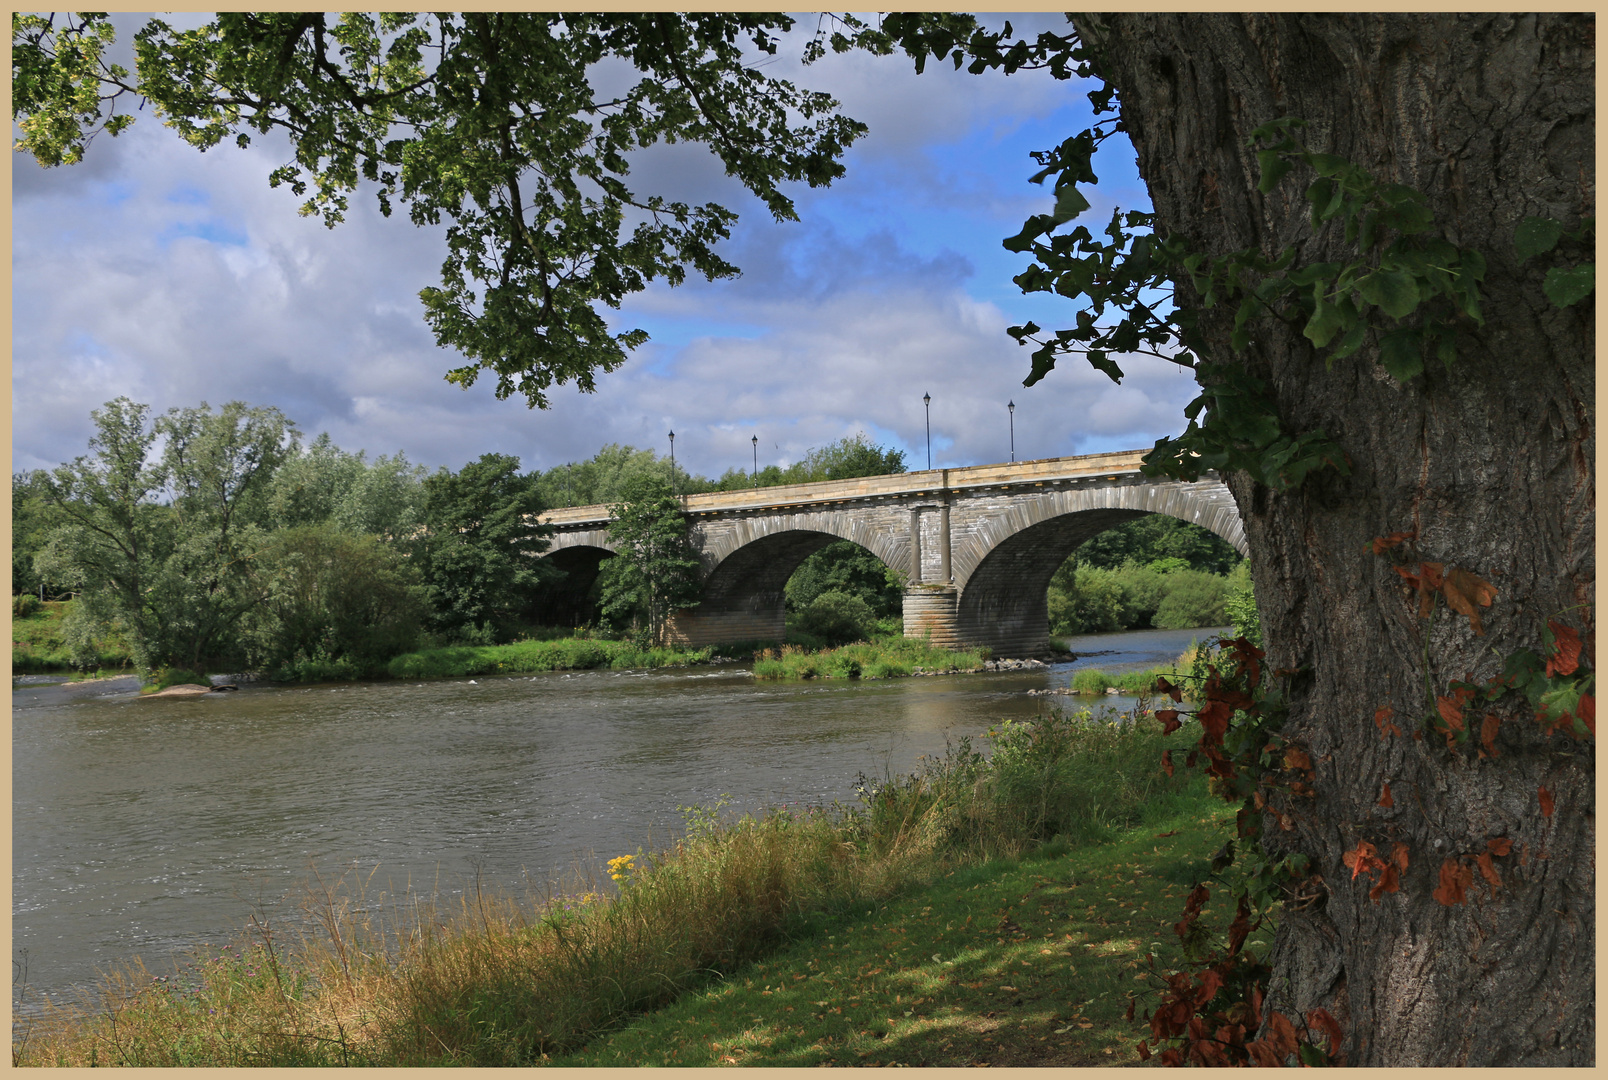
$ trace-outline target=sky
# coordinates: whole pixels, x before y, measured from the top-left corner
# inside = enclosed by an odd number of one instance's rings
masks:
[[[1129,356],[1121,386],[1074,358],[1028,389],[1029,354],[1004,331],[1030,319],[1050,328],[1072,323],[1070,301],[1022,294],[1010,279],[1029,263],[1000,246],[1031,215],[1050,211],[1051,192],[1027,181],[1037,167],[1029,155],[1089,126],[1088,86],[1036,72],[975,76],[936,64],[918,76],[908,58],[837,54],[805,68],[799,58],[815,19],[807,16],[765,71],[832,94],[871,131],[845,155],[846,175],[827,189],[790,188],[801,221],[778,224],[699,146],[658,147],[637,159],[632,176],[641,190],[729,206],[742,216],[721,253],[744,271],[736,280],[652,286],[607,315],[614,330],[645,328],[652,340],[588,394],[557,386],[547,410],[530,410],[522,398],[496,401],[490,377],[465,390],[443,379],[463,359],[433,343],[416,293],[437,280],[445,230],[415,228],[402,212],[383,219],[370,193],[355,194],[347,221],[333,230],[296,214],[297,198],[266,180],[288,152],[270,139],[198,153],[145,111],[122,137],[97,137],[80,165],[44,170],[23,154],[13,159],[13,470],[48,468],[86,452],[93,408],[122,395],[162,410],[235,400],[278,407],[310,438],[326,431],[338,446],[456,470],[487,451],[517,455],[528,470],[584,460],[611,441],[666,453],[672,429],[678,464],[711,477],[752,463],[788,465],[813,448],[856,433],[906,452],[909,467],[927,465],[924,394],[931,394],[931,462],[936,468],[1008,461],[1012,402],[1017,460],[1147,447],[1182,428],[1182,407],[1196,392],[1189,373],[1163,361]],[[1102,226],[1114,207],[1149,208],[1128,144],[1116,137],[1102,148],[1087,222]],[[1058,15],[1008,16],[1019,33],[1064,26]],[[119,42],[126,44],[136,23],[121,16]]]

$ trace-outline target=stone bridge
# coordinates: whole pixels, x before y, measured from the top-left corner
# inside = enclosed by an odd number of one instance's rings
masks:
[[[866,548],[905,577],[903,628],[909,636],[930,635],[934,644],[984,646],[997,657],[1036,655],[1048,648],[1047,586],[1055,570],[1079,544],[1114,525],[1150,513],[1163,513],[1200,525],[1247,553],[1243,528],[1230,492],[1216,477],[1191,483],[1152,480],[1138,473],[1143,451],[1128,451],[686,496],[683,501],[706,573],[701,604],[678,614],[666,631],[672,641],[693,645],[760,639],[781,641],[784,633],[784,585],[805,558],[839,538]],[[570,597],[582,598],[611,549],[606,505],[553,509],[540,519],[556,528],[547,557],[570,573]]]

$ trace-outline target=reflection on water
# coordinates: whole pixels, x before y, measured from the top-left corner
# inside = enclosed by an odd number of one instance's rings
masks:
[[[1205,631],[1147,631],[1074,640],[1075,652],[1112,652],[1039,671],[857,682],[757,683],[742,665],[652,673],[587,672],[423,683],[387,682],[308,687],[245,686],[238,693],[140,701],[133,681],[19,688],[13,691],[13,949],[27,950],[30,985],[51,991],[93,979],[96,968],[139,953],[159,972],[172,950],[230,936],[256,908],[280,922],[294,917],[296,885],[311,872],[374,871],[369,890],[454,893],[470,881],[522,891],[528,881],[542,886],[587,860],[661,845],[681,826],[681,805],[710,804],[727,792],[734,812],[781,804],[851,800],[855,775],[906,772],[962,735],[976,736],[1001,718],[1033,716],[1048,704],[1027,690],[1067,684],[1074,668],[1095,665],[1111,672],[1164,662]]]

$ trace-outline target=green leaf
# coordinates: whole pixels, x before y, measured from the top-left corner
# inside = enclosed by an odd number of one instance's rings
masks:
[[[1257,189],[1264,194],[1270,192],[1292,168],[1292,164],[1276,151],[1266,150],[1256,153],[1261,172],[1261,178]]]
[[[1416,308],[1421,298],[1415,279],[1408,274],[1396,270],[1380,269],[1358,281],[1357,288],[1363,298],[1397,319],[1403,318]]]
[[[1322,177],[1332,177],[1341,175],[1351,163],[1344,156],[1314,153],[1307,155],[1307,161],[1316,172]]]
[[[1563,232],[1561,223],[1551,218],[1527,216],[1521,220],[1515,232],[1514,247],[1521,263],[1536,255],[1549,251],[1557,244]]]
[[[1318,348],[1326,347],[1336,334],[1345,327],[1345,320],[1339,308],[1334,304],[1326,300],[1320,299],[1313,314],[1303,329],[1303,334]]]
[[[1583,299],[1594,290],[1594,263],[1584,263],[1571,269],[1555,268],[1548,271],[1542,288],[1549,299],[1560,308],[1565,308]]]
[[[1058,192],[1053,217],[1057,224],[1071,220],[1090,208],[1090,203],[1077,189],[1074,184],[1068,184]]]
[[[1379,363],[1399,382],[1404,383],[1423,371],[1422,353],[1419,330],[1413,329],[1398,329],[1385,334],[1381,340]]]

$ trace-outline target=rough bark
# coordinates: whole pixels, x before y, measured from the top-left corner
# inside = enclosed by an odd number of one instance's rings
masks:
[[[1098,50],[1100,72],[1114,84],[1163,232],[1181,232],[1206,253],[1297,245],[1302,260],[1345,260],[1355,253],[1313,239],[1296,175],[1264,197],[1247,139],[1252,128],[1285,115],[1307,119],[1306,143],[1427,193],[1446,238],[1486,256],[1485,327],[1459,337],[1459,362],[1398,385],[1364,353],[1325,368],[1298,330],[1267,329],[1239,360],[1271,384],[1288,430],[1324,429],[1351,457],[1350,477],[1322,470],[1289,495],[1229,476],[1247,530],[1270,667],[1301,669],[1285,734],[1308,747],[1317,770],[1316,798],[1292,807],[1293,828],[1267,823],[1268,848],[1309,854],[1326,888],[1320,906],[1281,913],[1269,1007],[1293,1017],[1321,1004],[1342,1022],[1351,1065],[1591,1065],[1594,1060],[1594,744],[1543,736],[1522,706],[1505,711],[1494,761],[1434,738],[1383,738],[1372,720],[1377,707],[1393,706],[1409,736],[1424,712],[1425,635],[1432,683],[1496,674],[1502,654],[1536,648],[1547,616],[1594,598],[1594,379],[1591,299],[1560,311],[1540,291],[1547,257],[1518,266],[1511,238],[1523,215],[1549,215],[1573,229],[1594,207],[1594,19],[1588,15],[1119,15],[1077,18],[1079,35]],[[1417,527],[1420,557],[1473,570],[1501,590],[1476,638],[1467,620],[1442,614],[1427,625],[1389,562],[1364,549],[1372,537]],[[1483,853],[1487,837],[1511,837],[1515,855],[1499,860],[1500,890],[1476,878],[1465,903],[1446,907],[1430,897],[1446,857]],[[1361,840],[1408,843],[1411,861],[1400,891],[1369,902],[1366,878],[1351,879],[1340,858]],[[1226,358],[1229,312],[1214,311],[1206,328],[1217,360]],[[1551,818],[1537,804],[1541,785],[1557,797]],[[1388,780],[1394,807],[1376,805]]]

